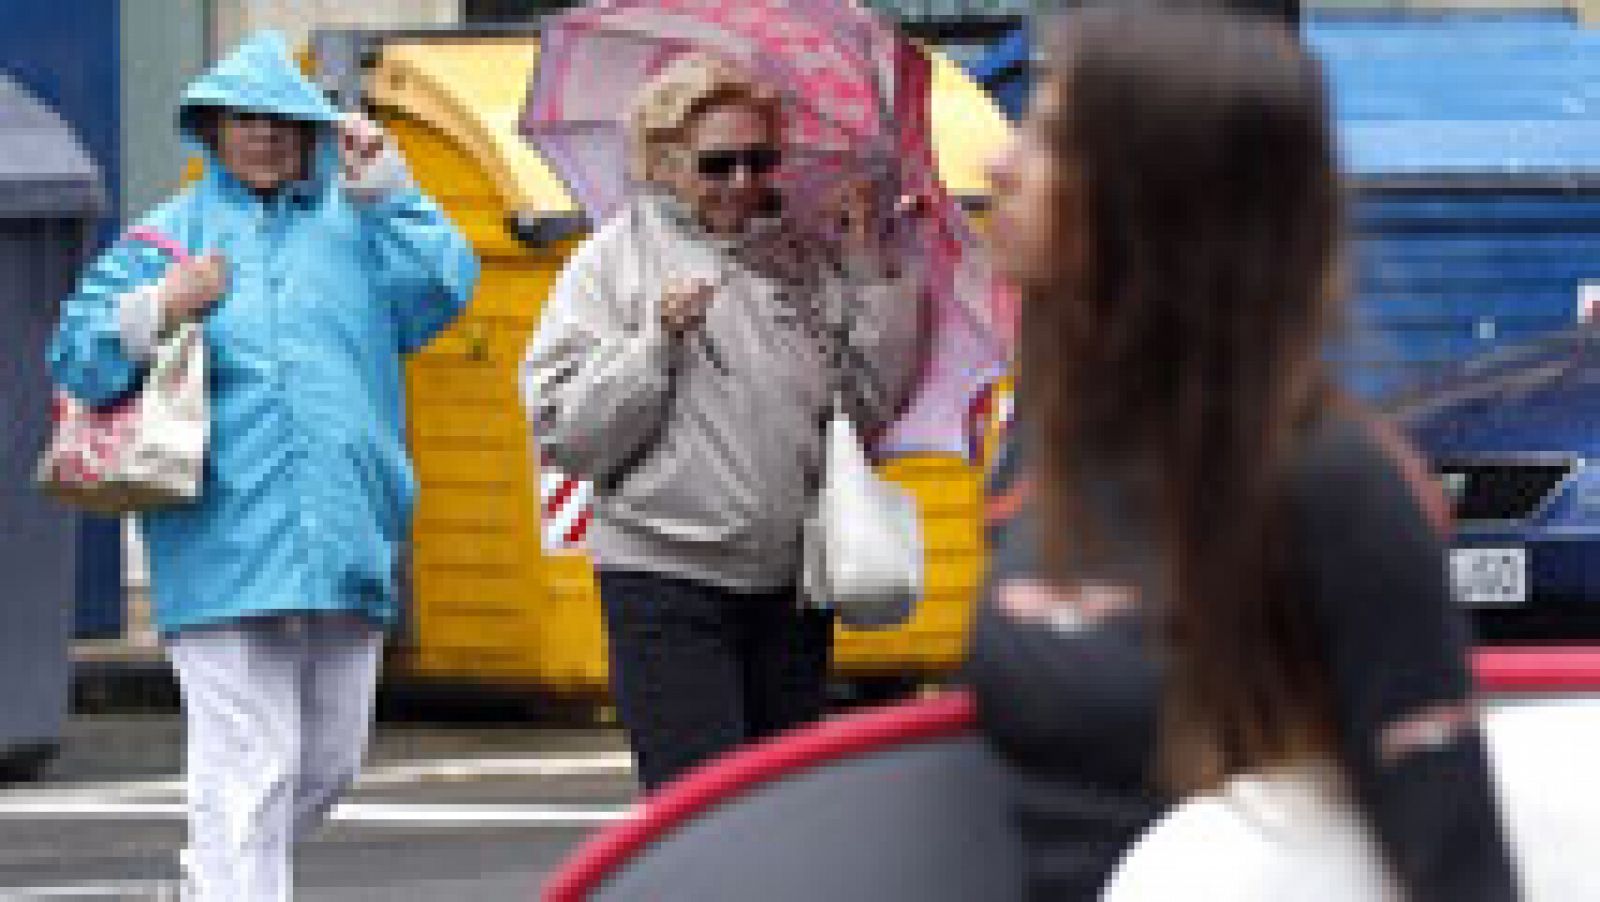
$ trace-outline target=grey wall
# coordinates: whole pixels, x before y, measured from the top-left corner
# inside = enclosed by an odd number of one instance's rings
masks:
[[[186,152],[173,126],[177,98],[185,86],[207,64],[208,0],[123,0],[121,45],[122,53],[122,214],[131,220],[174,192],[179,185]]]

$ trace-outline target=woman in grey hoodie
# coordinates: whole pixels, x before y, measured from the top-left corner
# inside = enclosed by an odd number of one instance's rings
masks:
[[[826,243],[801,240],[771,213],[775,174],[783,160],[781,108],[775,98],[740,71],[718,61],[693,56],[674,63],[645,88],[633,113],[634,175],[645,189],[574,254],[554,289],[523,366],[522,387],[536,441],[546,461],[595,483],[597,500],[590,536],[609,639],[613,692],[647,790],[729,748],[820,716],[832,634],[832,616],[803,606],[797,588],[802,526],[818,483],[824,426],[836,389],[864,434],[883,427],[907,394],[918,349],[918,296],[890,263],[867,189],[841,191],[842,240]]]

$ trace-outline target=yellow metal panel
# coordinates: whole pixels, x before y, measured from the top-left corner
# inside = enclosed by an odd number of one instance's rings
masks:
[[[539,646],[538,641],[498,647],[435,645],[417,650],[403,658],[411,663],[410,672],[418,676],[453,681],[464,681],[499,686],[526,684],[538,688],[547,688],[542,669],[530,669],[530,658],[525,648]]]
[[[524,431],[518,428],[520,424],[498,415],[499,410],[462,405],[415,405],[412,413],[411,432],[414,442],[425,443],[435,439],[446,440],[483,436],[511,440],[519,444],[525,439]],[[495,499],[494,504],[511,504],[508,499]]]
[[[506,228],[508,211],[497,184],[471,158],[464,156],[452,135],[427,121],[408,117],[391,110],[384,110],[379,117],[404,150],[419,186],[444,207],[481,256],[489,258],[520,255],[523,249]]]
[[[503,380],[485,378],[481,368],[463,366],[459,362],[447,360],[434,360],[422,355],[408,364],[408,389],[412,408],[425,403],[442,403],[490,408],[484,415],[495,415],[493,408],[501,408],[516,401],[516,386],[507,386]]]
[[[537,54],[537,41],[523,38],[397,43],[385,48],[368,89],[376,103],[399,110],[450,135],[461,149],[461,155],[472,162],[494,183],[506,211],[572,212],[577,209],[563,186],[517,132],[516,126]]]
[[[495,318],[518,344],[517,351],[519,355],[536,322],[537,318],[555,278],[565,261],[565,254],[537,258],[525,252],[518,258],[497,259],[483,272],[477,297],[472,308],[473,316]]]
[[[976,469],[947,456],[919,456],[893,462],[885,468],[885,475],[907,487],[915,496],[923,513],[926,593],[912,621],[903,628],[886,631],[839,631],[835,655],[836,669],[846,675],[881,675],[910,671],[936,673],[953,669],[963,658],[974,590],[980,579],[983,564],[979,476]]]
[[[428,609],[420,612],[422,617],[438,617],[459,620],[488,617],[508,627],[526,626],[537,623],[537,619],[522,601],[520,596],[524,588],[516,578],[487,571],[453,571],[431,568],[418,574],[418,589],[433,601]],[[480,644],[484,638],[490,639],[489,644],[502,644],[502,634],[489,623],[487,629],[476,631],[468,639],[467,644]]]
[[[955,61],[935,53],[933,66],[931,128],[941,177],[951,193],[958,197],[987,197],[990,193],[986,170],[987,163],[998,154],[1007,138],[1011,127],[993,100]]]

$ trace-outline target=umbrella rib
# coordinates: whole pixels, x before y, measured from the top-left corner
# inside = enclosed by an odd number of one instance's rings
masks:
[[[546,42],[570,41],[577,43],[584,33],[631,40],[638,44],[673,47],[683,54],[697,52],[720,55],[717,50],[688,38],[653,35],[646,31],[603,22],[581,21],[568,25],[558,22],[548,28]],[[856,129],[817,108],[798,93],[780,84],[768,85],[805,104],[809,111],[827,124],[853,138],[867,140],[874,136],[862,134]],[[879,110],[885,125],[893,125],[892,106],[884,97],[885,93],[877,78],[872,78],[874,104]],[[560,54],[541,53],[537,66],[543,70],[547,59]],[[735,34],[736,42],[742,43],[748,40]],[[864,68],[873,68],[872,62],[868,59],[864,64]],[[535,79],[536,85],[540,76],[536,72]],[[776,79],[763,79],[772,83]]]

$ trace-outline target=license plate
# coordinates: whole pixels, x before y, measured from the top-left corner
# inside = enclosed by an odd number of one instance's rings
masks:
[[[1528,598],[1527,553],[1524,548],[1462,548],[1451,551],[1451,575],[1456,598],[1461,604],[1477,606],[1508,606],[1525,604]]]

